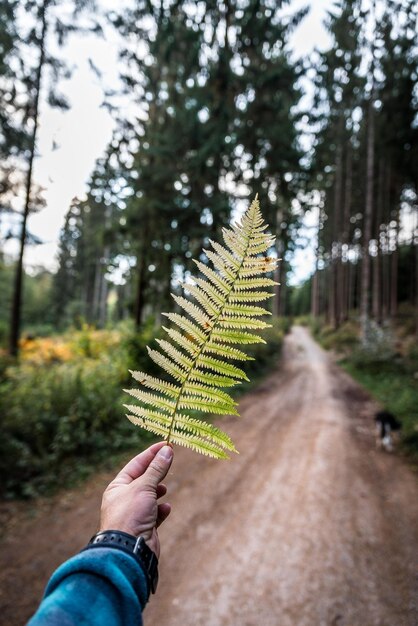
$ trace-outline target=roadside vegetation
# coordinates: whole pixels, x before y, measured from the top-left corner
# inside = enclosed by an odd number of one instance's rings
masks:
[[[351,319],[343,323],[336,329],[325,323],[324,318],[301,317],[298,321],[310,326],[315,337],[325,349],[334,351],[339,358],[339,363],[363,386],[368,390],[381,406],[396,415],[402,423],[401,444],[403,451],[413,459],[418,461],[418,346],[413,309],[406,304],[400,307],[398,318],[393,323],[380,326],[370,322],[366,343],[360,341],[361,328],[359,322]]]
[[[136,428],[125,418],[123,389],[132,385],[129,369],[143,369],[152,374],[162,374],[148,356],[145,346],[158,336],[154,322],[150,320],[139,332],[135,332],[132,324],[124,323],[112,329],[98,330],[87,325],[54,336],[42,337],[25,336],[21,342],[21,359],[18,365],[11,362],[3,351],[0,355],[0,413],[2,417],[2,436],[0,440],[0,480],[2,495],[8,497],[30,497],[50,492],[58,486],[66,486],[87,475],[98,465],[114,464],[115,456],[132,449],[137,450],[151,442],[151,435]],[[288,325],[285,321],[274,320],[272,328],[263,333],[267,343],[250,346],[248,351],[256,360],[247,362],[247,372],[254,384],[279,357],[284,334]]]

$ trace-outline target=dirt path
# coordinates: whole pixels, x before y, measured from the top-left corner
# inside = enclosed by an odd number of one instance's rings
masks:
[[[171,520],[161,530],[163,550],[158,594],[151,601],[144,615],[146,625],[173,626],[416,626],[418,622],[418,487],[416,478],[399,458],[375,451],[371,417],[374,409],[366,395],[348,376],[336,368],[303,328],[296,327],[286,340],[284,366],[241,402],[241,411],[246,421],[224,420],[222,425],[232,436],[241,454],[228,463],[216,462],[179,448],[168,483],[173,510]],[[82,546],[95,529],[101,491],[110,476],[102,476],[93,484],[43,505],[33,518],[20,520],[10,527],[0,554],[0,618],[9,626],[22,624],[35,605],[50,571],[60,562]]]

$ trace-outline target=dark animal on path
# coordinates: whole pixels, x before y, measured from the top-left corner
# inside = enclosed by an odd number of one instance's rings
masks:
[[[376,445],[388,452],[393,452],[393,441],[392,432],[401,430],[401,424],[393,414],[384,410],[376,413],[375,418],[377,439],[376,440]]]

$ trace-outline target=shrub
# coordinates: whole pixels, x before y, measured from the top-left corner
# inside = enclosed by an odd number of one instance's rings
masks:
[[[139,367],[128,350],[126,342],[132,341],[131,331],[100,331],[84,328],[61,337],[33,340],[23,347],[23,359],[21,365],[5,365],[0,386],[0,413],[2,417],[2,437],[0,443],[0,487],[6,495],[30,496],[42,492],[59,483],[63,475],[78,471],[113,453],[138,444],[139,434],[124,417],[122,390],[129,382],[129,368]],[[141,359],[148,358],[146,353]]]
[[[160,374],[156,365],[149,358],[145,348],[157,335],[151,319],[138,334],[132,324],[125,324],[114,330],[97,330],[85,326],[56,337],[27,339],[22,348],[22,363],[16,366],[5,356],[0,358],[0,414],[2,418],[2,436],[0,440],[0,489],[5,496],[31,497],[49,490],[85,473],[87,469],[119,452],[151,440],[149,434],[135,429],[125,417],[123,405],[126,401],[122,389],[132,384],[128,369],[142,369],[150,373]],[[249,354],[257,360],[247,362],[248,373],[251,377],[270,368],[272,360],[279,358],[282,343],[288,324],[282,320],[273,320],[273,327],[264,334],[267,344],[255,344],[249,347]]]
[[[358,343],[358,337],[359,331],[358,324],[353,321],[347,321],[341,325],[338,329],[334,330],[329,326],[324,328],[324,329],[320,334],[320,339],[321,343],[325,349],[333,349],[339,352],[345,352],[355,347]]]

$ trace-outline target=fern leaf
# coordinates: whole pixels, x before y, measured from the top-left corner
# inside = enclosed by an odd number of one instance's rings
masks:
[[[219,328],[217,331],[213,332],[211,336],[214,341],[216,341],[230,344],[231,343],[245,344],[262,343],[266,342],[258,335],[253,334],[245,332],[237,332],[231,331],[224,329]]]
[[[192,398],[186,396],[179,402],[178,407],[180,409],[189,409],[221,415],[239,415],[236,409],[232,408],[230,404],[213,403],[209,402],[205,399]]]
[[[235,255],[229,251],[221,245],[214,241],[210,240],[211,246],[219,256],[219,257],[223,259],[225,263],[229,265],[233,270],[239,270],[241,264],[240,260],[239,255]]]
[[[243,361],[247,361],[254,360],[254,358],[249,356],[244,352],[238,349],[233,348],[229,345],[222,344],[210,342],[205,347],[205,353],[210,353],[215,354],[223,358],[229,359],[233,359]]]
[[[174,295],[172,296],[176,303],[198,323],[202,328],[207,329],[211,324],[211,318],[207,315],[204,312],[200,307],[183,297]]]
[[[280,284],[271,279],[263,278],[254,279],[250,280],[245,278],[240,278],[235,281],[234,286],[234,290],[238,291],[242,290],[253,289],[257,289],[267,287],[273,287]]]
[[[153,406],[169,413],[171,413],[175,407],[176,403],[175,401],[166,399],[163,395],[160,396],[143,391],[139,389],[125,389],[124,391],[132,396],[136,399],[147,405]]]
[[[249,317],[238,316],[234,318],[232,317],[225,317],[219,320],[219,323],[222,328],[240,328],[243,326],[250,329],[264,329],[272,326],[260,320]]]
[[[168,429],[171,421],[169,417],[161,412],[152,410],[147,407],[143,407],[138,405],[132,405],[126,404],[123,406],[133,413],[135,417],[141,419],[145,419],[151,422],[154,422],[162,427],[166,427]]]
[[[211,300],[219,307],[223,306],[225,302],[225,299],[222,293],[221,293],[212,285],[208,282],[203,279],[199,278],[195,278],[194,280],[197,286],[208,295]]]
[[[225,263],[224,259],[214,252],[203,249],[203,250],[208,258],[212,262],[214,266],[220,273],[225,279],[225,280],[233,282],[235,280],[236,272],[237,271],[231,268]]]
[[[177,386],[144,373],[139,371],[135,371],[129,370],[132,376],[139,384],[143,385],[148,388],[158,391],[166,395],[173,397],[177,397],[179,394],[181,388]]]
[[[234,378],[225,376],[217,375],[211,373],[203,370],[196,368],[190,373],[190,380],[195,381],[199,381],[204,383],[208,385],[219,387],[231,387],[240,383]]]
[[[204,308],[208,314],[212,317],[218,315],[220,307],[220,305],[213,302],[211,298],[197,285],[187,285],[187,290]]]
[[[180,432],[180,434],[175,427],[170,434],[170,442],[178,444],[207,456],[218,459],[227,459],[228,457],[227,453],[219,446],[213,443],[206,438],[195,436]]]
[[[211,424],[194,418],[189,412],[198,410],[204,413],[238,415],[235,402],[223,388],[237,385],[242,380],[248,380],[246,372],[229,361],[246,361],[251,359],[239,346],[265,342],[259,335],[248,331],[266,329],[269,324],[257,318],[271,313],[258,304],[272,296],[271,292],[265,290],[278,284],[266,275],[275,270],[277,258],[264,256],[274,246],[274,237],[266,233],[257,198],[238,223],[222,231],[225,246],[210,240],[212,250],[204,250],[213,267],[194,260],[202,275],[182,287],[195,301],[173,294],[174,300],[183,312],[164,314],[175,327],[164,328],[170,341],[163,339],[156,340],[162,352],[148,348],[149,356],[176,382],[170,382],[139,372],[132,372],[132,376],[140,384],[139,388],[126,390],[139,404],[125,406],[131,412],[127,416],[130,421],[151,431],[169,442],[179,444],[214,458],[227,458],[227,452],[236,451],[233,443],[227,434]]]
[[[199,396],[206,399],[210,402],[213,401],[222,402],[226,404],[230,404],[234,407],[236,406],[236,402],[225,392],[219,389],[212,387],[207,386],[197,382],[188,380],[185,384],[183,390],[185,395],[192,395]]]
[[[196,356],[199,350],[199,346],[197,344],[186,337],[180,332],[173,328],[167,328],[163,326],[163,328],[170,338],[174,341],[193,356]]]
[[[194,261],[198,268],[211,282],[213,286],[221,292],[223,296],[229,293],[230,289],[230,284],[218,274],[213,270],[202,263],[196,260]]]
[[[246,305],[236,304],[231,302],[231,303],[225,306],[223,313],[224,315],[239,316],[250,316],[271,315],[271,312],[261,307]]]
[[[274,293],[267,292],[263,291],[249,291],[242,290],[238,291],[231,293],[229,298],[230,302],[258,302],[263,301],[274,296]]]
[[[176,313],[163,313],[169,320],[176,324],[182,329],[186,331],[190,337],[194,339],[196,343],[200,345],[205,343],[207,340],[207,335],[190,320]]]
[[[148,348],[148,353],[150,357],[156,364],[160,366],[164,369],[176,379],[182,382],[186,379],[187,375],[185,370],[171,360],[155,350]]]
[[[202,353],[198,358],[196,362],[196,366],[202,368],[208,368],[219,374],[246,380],[249,380],[244,371],[239,368],[235,366],[225,362],[208,356]]]
[[[175,362],[183,368],[187,370],[191,367],[193,363],[192,359],[186,356],[180,351],[175,348],[172,344],[165,340],[156,339],[156,340],[159,345],[167,354]]]
[[[134,415],[126,414],[126,416],[134,425],[139,426],[157,435],[163,439],[167,439],[169,431],[168,424],[164,426],[161,422],[157,421],[153,421],[152,419],[142,418]]]
[[[209,436],[212,441],[221,448],[224,448],[231,451],[236,451],[232,441],[228,435],[218,428],[209,423],[182,415],[180,415],[177,421],[177,428],[179,427],[189,433],[203,437]]]

